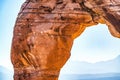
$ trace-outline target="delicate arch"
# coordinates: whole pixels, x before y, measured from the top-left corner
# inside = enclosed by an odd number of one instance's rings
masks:
[[[24,2],[18,15],[14,29],[14,35],[12,43],[11,55],[12,65],[13,63],[15,73],[14,74],[14,80],[57,80],[59,75],[60,70],[66,62],[70,56],[70,52],[73,42],[73,40],[77,37],[84,31],[86,27],[98,24],[99,23],[105,23],[110,26],[108,27],[110,31],[113,36],[120,37],[120,24],[119,7],[118,3],[120,2],[114,4],[108,0],[79,0],[26,0],[26,2]],[[118,7],[117,9],[115,8]]]

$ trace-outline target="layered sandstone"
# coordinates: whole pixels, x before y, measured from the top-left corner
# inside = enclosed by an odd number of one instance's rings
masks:
[[[11,57],[12,63],[14,67],[14,80],[58,80],[58,78],[60,70],[69,58],[70,56],[70,52],[73,42],[73,40],[81,34],[85,29],[85,28],[93,25],[97,25],[99,23],[107,24],[110,31],[112,35],[116,37],[120,37],[120,1],[118,0],[26,0],[23,4],[17,18],[16,23],[14,29],[14,35],[12,43]]]

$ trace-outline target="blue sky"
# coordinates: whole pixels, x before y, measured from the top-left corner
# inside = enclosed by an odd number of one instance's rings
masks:
[[[114,58],[120,54],[120,40],[119,38],[115,38],[112,36],[111,35],[108,30],[106,25],[100,24],[99,25],[90,27],[88,27],[82,35],[76,39],[74,43],[76,43],[73,46],[71,59],[74,60],[85,61],[95,63],[93,62],[104,61],[109,60]]]
[[[109,32],[106,26],[107,25],[98,24],[100,25],[89,27],[88,27],[82,35],[76,39],[75,38],[74,44],[72,48],[71,55],[72,53],[70,60],[79,61],[85,61],[93,63],[96,62],[100,61],[104,61],[112,59],[119,55],[120,55],[120,39],[116,38],[113,37]],[[13,29],[17,15],[19,11],[21,4],[25,1],[23,0],[1,0],[0,5],[0,38],[1,36],[0,43],[0,65],[6,66],[6,67],[11,69],[12,67],[11,63],[10,62],[10,50],[12,37],[13,33]]]
[[[0,5],[0,38],[1,36],[0,43],[0,65],[2,65],[6,67],[11,69],[12,67],[12,66],[10,62],[10,54],[11,42],[13,33],[13,29],[17,15],[21,5],[24,0],[1,0]]]

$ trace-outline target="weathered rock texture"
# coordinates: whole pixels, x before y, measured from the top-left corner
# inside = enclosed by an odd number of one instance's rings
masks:
[[[14,76],[14,80],[58,80],[58,78],[60,70],[69,58],[70,56],[70,52],[73,42],[73,40],[81,34],[85,29],[85,28],[93,25],[97,25],[99,23],[107,24],[110,31],[113,36],[120,37],[120,0],[26,0],[26,2],[24,2],[18,15],[14,29],[14,35],[12,44],[11,57],[12,63],[14,66],[14,72],[15,70]]]

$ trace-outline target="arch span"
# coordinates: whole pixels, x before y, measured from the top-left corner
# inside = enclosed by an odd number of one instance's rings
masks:
[[[74,39],[80,35],[85,29],[86,28],[93,25],[97,25],[98,23],[107,24],[110,31],[113,36],[120,38],[120,1],[118,0],[106,0],[108,1],[102,0],[26,0],[23,4],[17,18],[16,23],[14,29],[14,35],[12,43],[11,55],[12,65],[13,63],[15,73],[14,74],[14,80],[58,80],[58,78],[60,70],[69,58],[70,56],[70,52]]]

